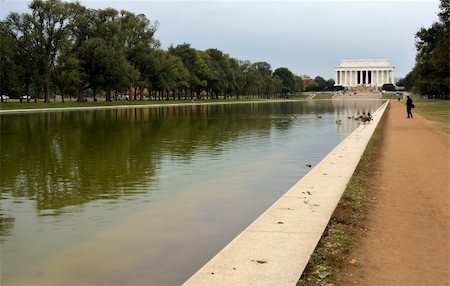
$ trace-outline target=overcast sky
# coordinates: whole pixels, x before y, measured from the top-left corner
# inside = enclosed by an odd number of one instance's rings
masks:
[[[279,67],[287,67],[297,75],[321,76],[327,79],[334,78],[334,68],[341,59],[389,59],[396,68],[396,77],[405,76],[414,66],[416,53],[414,35],[422,27],[428,27],[438,19],[439,5],[438,0],[412,1],[266,1],[155,1],[145,0],[133,1],[93,0],[87,1],[81,0],[82,5],[95,9],[110,7],[128,10],[135,13],[143,13],[152,21],[156,20],[160,23],[156,35],[165,50],[170,44],[190,43],[194,48],[202,50],[210,48],[217,48],[235,58],[253,61],[266,61],[275,69]],[[4,19],[10,11],[25,12],[29,1],[9,0],[0,0],[0,18]]]

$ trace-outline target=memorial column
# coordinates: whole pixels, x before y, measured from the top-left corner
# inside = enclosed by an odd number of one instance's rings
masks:
[[[375,77],[374,86],[378,86],[378,78],[377,69],[375,69],[374,73],[375,71]]]
[[[377,70],[373,69],[372,74],[372,86],[376,86],[376,71]]]
[[[351,71],[352,86],[355,86],[355,72],[353,68]]]
[[[380,78],[379,76],[379,83],[381,87],[383,83],[383,70],[381,69],[379,70],[379,74]]]
[[[379,73],[378,84],[381,85],[382,85],[382,70],[381,69],[377,72]]]

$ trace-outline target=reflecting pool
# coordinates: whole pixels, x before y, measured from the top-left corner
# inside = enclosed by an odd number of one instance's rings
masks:
[[[347,117],[365,112],[373,112],[382,105],[382,101],[305,101],[291,102],[178,106],[144,108],[0,115],[1,196],[0,213],[0,233],[2,285],[28,284],[33,285],[179,285],[187,279],[310,170],[305,164],[316,164],[361,123]]]

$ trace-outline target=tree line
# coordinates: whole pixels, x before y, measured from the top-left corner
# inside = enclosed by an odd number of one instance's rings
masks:
[[[449,58],[450,49],[449,45],[450,41],[450,2],[447,0],[441,0],[440,5],[439,20],[432,24],[430,28],[421,28],[416,34],[416,46],[417,50],[416,59],[416,63],[413,69],[400,84],[405,86],[406,89],[422,95],[426,95],[430,98],[442,98],[449,99],[450,95],[450,56]]]
[[[0,42],[1,72],[0,93],[10,96],[31,95],[36,99],[43,98],[45,102],[49,102],[53,95],[58,94],[63,102],[68,97],[83,101],[90,96],[95,102],[99,95],[105,96],[107,102],[126,94],[135,100],[143,100],[145,90],[150,91],[149,97],[155,99],[217,98],[238,97],[244,95],[259,97],[285,96],[304,91],[332,90],[335,82],[331,79],[327,81],[319,76],[314,79],[293,74],[288,68],[280,67],[273,71],[269,63],[244,61],[236,59],[217,49],[198,50],[185,43],[162,50],[159,42],[154,36],[158,26],[158,21],[150,21],[144,14],[135,14],[125,10],[119,11],[111,8],[101,9],[89,9],[77,2],[64,2],[60,0],[33,0],[29,5],[30,12],[21,14],[11,12],[5,20],[0,21]]]

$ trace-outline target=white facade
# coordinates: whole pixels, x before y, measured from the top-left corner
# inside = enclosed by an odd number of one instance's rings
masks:
[[[394,76],[395,67],[390,64],[389,60],[383,59],[363,59],[361,60],[341,60],[340,65],[335,68],[335,85],[338,85],[346,87],[367,86],[380,87],[384,84],[390,83],[395,85]]]

